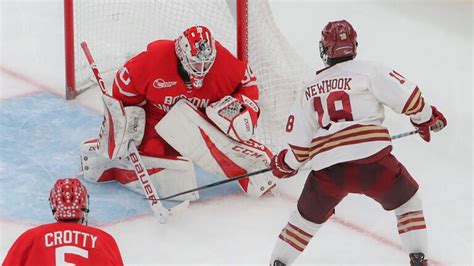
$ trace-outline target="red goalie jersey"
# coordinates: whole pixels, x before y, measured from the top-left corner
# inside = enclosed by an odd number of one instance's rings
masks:
[[[226,96],[232,96],[242,101],[243,95],[254,101],[258,101],[258,89],[255,78],[246,63],[237,59],[225,48],[219,42],[215,41],[216,56],[212,66],[202,82],[202,86],[198,88],[193,87],[188,75],[182,66],[175,51],[175,40],[159,40],[149,44],[146,50],[128,61],[117,73],[113,86],[113,97],[122,101],[125,106],[136,105],[144,107],[146,114],[146,128],[142,143],[138,148],[143,154],[151,156],[180,155],[160,137],[153,128],[159,122],[179,99],[185,98],[201,110]],[[250,116],[255,127],[259,113],[254,111]]]
[[[58,222],[44,225],[28,230],[18,238],[9,251],[2,265],[8,266],[49,265],[123,265],[119,249],[114,239],[110,235],[103,231],[95,228],[74,223]]]

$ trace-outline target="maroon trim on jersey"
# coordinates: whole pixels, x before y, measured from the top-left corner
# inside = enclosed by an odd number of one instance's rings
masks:
[[[312,158],[320,153],[328,151],[334,149],[338,147],[367,142],[378,141],[391,141],[389,133],[387,129],[381,126],[371,125],[361,125],[357,124],[344,129],[332,134],[325,136],[316,138],[312,140],[311,144],[312,144],[309,152],[310,158]]]
[[[295,157],[298,162],[302,162],[306,161],[309,157],[309,152],[310,148],[308,147],[301,147],[289,144],[291,150]]]
[[[402,113],[408,115],[412,115],[422,111],[425,105],[423,97],[421,96],[421,92],[418,87],[416,87],[408,99],[404,106],[402,110]]]
[[[392,140],[388,137],[389,138],[382,137],[378,137],[376,138],[369,138],[352,141],[344,142],[340,144],[335,146],[322,149],[316,153],[311,155],[310,158],[312,158],[317,155],[319,154],[339,147],[362,143],[374,141],[390,141]]]
[[[247,171],[238,165],[229,158],[221,151],[204,131],[200,127],[199,129],[202,137],[212,156],[216,161],[226,176],[229,178],[236,176],[242,175],[247,173]],[[239,179],[238,181],[243,190],[247,192],[249,182],[249,178]]]
[[[322,141],[318,144],[311,147],[311,150],[314,150],[326,145],[327,145],[328,142],[333,142],[346,139],[357,136],[361,136],[374,133],[388,133],[388,131],[383,129],[375,129],[373,130],[368,130],[361,132],[357,132],[349,134],[347,134],[339,136],[330,137],[324,141]],[[319,140],[316,140],[312,142],[314,143],[318,141]]]

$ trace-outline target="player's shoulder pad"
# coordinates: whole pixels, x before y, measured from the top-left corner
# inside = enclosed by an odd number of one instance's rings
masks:
[[[218,41],[216,41],[216,59],[215,64],[222,65],[224,69],[228,69],[231,68],[235,69],[239,69],[243,72],[244,72],[247,65],[247,63],[238,59],[225,47]]]
[[[162,57],[170,56],[171,55],[175,55],[175,45],[173,40],[158,40],[148,44],[146,54],[153,57],[153,59],[159,59]]]

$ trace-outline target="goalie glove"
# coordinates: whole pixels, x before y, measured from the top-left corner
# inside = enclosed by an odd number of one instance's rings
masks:
[[[224,98],[212,104],[206,108],[206,113],[209,119],[222,131],[228,136],[234,140],[241,142],[245,142],[253,137],[255,132],[258,114],[258,108],[257,104],[245,96],[242,96],[243,102],[231,96],[225,96]]]

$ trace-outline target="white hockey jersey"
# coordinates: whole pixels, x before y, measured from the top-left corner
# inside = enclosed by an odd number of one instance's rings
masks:
[[[416,123],[422,123],[431,119],[432,111],[430,105],[424,100],[417,86],[392,69],[369,62],[351,60],[337,64],[319,71],[314,79],[308,83],[297,98],[290,112],[286,129],[289,145],[292,151],[287,154],[285,161],[291,168],[297,169],[308,159],[313,170],[319,170],[338,163],[366,158],[391,145],[391,139],[387,128],[381,126],[384,119],[384,104],[396,112],[410,116],[411,120]]]

